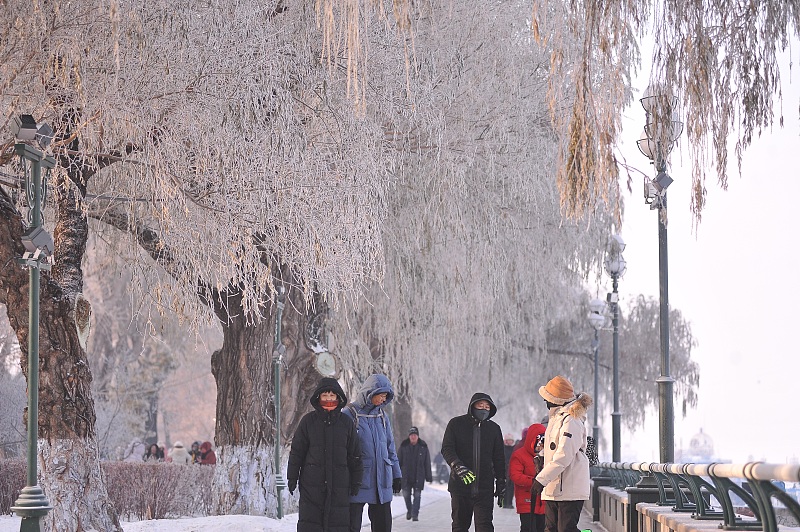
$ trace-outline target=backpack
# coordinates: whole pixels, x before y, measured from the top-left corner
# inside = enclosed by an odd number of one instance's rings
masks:
[[[355,407],[352,403],[349,404],[344,407],[348,409],[352,416],[353,417],[355,429],[358,430],[359,418],[363,417],[376,418],[381,418],[384,430],[386,429],[386,421],[383,409],[380,409],[378,414],[363,414],[358,412]]]

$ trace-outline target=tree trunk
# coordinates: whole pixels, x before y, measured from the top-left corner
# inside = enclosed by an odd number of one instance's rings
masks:
[[[59,192],[60,201],[56,228],[54,234],[56,260],[51,273],[42,271],[40,297],[40,327],[39,338],[40,372],[38,434],[39,440],[39,481],[54,509],[46,516],[44,529],[61,532],[91,529],[121,531],[116,512],[108,500],[105,480],[100,467],[95,430],[95,414],[90,385],[91,377],[84,348],[85,338],[91,307],[81,294],[83,279],[80,265],[88,234],[88,224],[76,188],[68,181]],[[0,302],[6,303],[9,320],[18,338],[22,350],[21,367],[27,378],[28,338],[28,273],[13,262],[24,251],[19,238],[23,230],[22,217],[4,191],[0,190],[0,263],[5,264],[0,273]]]
[[[224,338],[223,347],[212,355],[212,370],[217,386],[216,442],[218,462],[214,480],[214,511],[218,514],[276,515],[277,499],[274,479],[275,443],[274,362],[275,304],[265,310],[263,319],[255,323],[248,323],[235,298],[227,297],[224,305],[216,305],[215,311],[222,321]],[[314,355],[305,342],[306,306],[301,292],[287,285],[288,293],[282,316],[282,342],[286,347],[281,366],[281,450],[283,472],[288,456],[288,444],[302,417],[311,408],[308,401],[320,378],[313,367]]]

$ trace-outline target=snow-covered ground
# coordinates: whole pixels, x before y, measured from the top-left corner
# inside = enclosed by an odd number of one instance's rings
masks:
[[[133,522],[123,522],[125,532],[238,532],[244,530],[255,532],[292,532],[296,531],[297,514],[289,514],[281,520],[252,516],[217,516],[198,518],[187,518],[164,520],[156,520]],[[422,493],[421,505],[423,506],[449,496],[446,490],[446,485],[434,484],[428,484]],[[20,517],[0,516],[0,532],[18,532],[20,528]],[[402,496],[395,496],[392,502],[392,514],[396,517],[405,515],[406,511],[405,504]],[[365,507],[363,524],[369,523]]]

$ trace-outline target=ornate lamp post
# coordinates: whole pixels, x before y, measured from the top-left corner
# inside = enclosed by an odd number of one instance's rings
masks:
[[[37,467],[38,447],[39,340],[39,318],[40,270],[50,270],[49,258],[54,250],[53,239],[43,227],[42,207],[46,197],[46,176],[42,177],[42,168],[49,170],[55,166],[56,160],[42,151],[25,142],[18,142],[15,146],[15,152],[20,156],[25,172],[25,186],[29,209],[27,229],[21,238],[26,250],[22,258],[16,260],[29,270],[28,380],[27,435],[27,482],[11,510],[22,518],[20,532],[41,532],[41,520],[52,507],[38,483]],[[22,115],[15,118],[12,125],[12,132],[19,141],[37,141],[41,148],[46,148],[52,139],[53,131],[48,124],[37,124],[31,115]]]
[[[606,322],[606,302],[600,299],[592,299],[589,304],[590,312],[588,318],[594,330],[594,337],[592,345],[593,350],[594,372],[594,385],[593,420],[592,435],[595,441],[595,445],[599,445],[598,408],[598,394],[599,386],[598,382],[599,366],[598,356],[599,342],[599,330],[605,326]]]
[[[613,382],[612,440],[612,462],[621,462],[621,413],[619,409],[619,327],[618,280],[626,272],[626,262],[622,255],[626,244],[620,235],[613,235],[609,243],[604,264],[606,270],[612,279],[612,291],[607,298],[612,310],[613,338],[613,360],[612,364]]]
[[[641,152],[650,159],[655,167],[656,175],[653,179],[645,178],[645,202],[658,211],[660,310],[660,333],[661,373],[657,381],[659,389],[659,434],[660,462],[665,463],[674,462],[674,435],[673,380],[670,375],[669,344],[668,262],[667,251],[667,201],[666,190],[673,180],[666,172],[666,159],[683,130],[683,124],[679,119],[677,112],[677,97],[671,95],[669,91],[662,87],[648,87],[641,102],[646,112],[646,125],[642,136],[637,143]]]

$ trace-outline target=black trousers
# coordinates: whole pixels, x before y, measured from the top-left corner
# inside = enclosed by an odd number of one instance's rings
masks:
[[[489,492],[472,497],[451,494],[451,502],[452,532],[468,532],[474,518],[475,532],[493,532],[493,512],[494,498],[492,493]]]
[[[545,532],[580,532],[577,525],[580,517],[581,511],[585,501],[581,500],[575,501],[552,501],[548,500],[544,502],[546,506],[545,515]]]
[[[392,524],[391,501],[383,504],[368,504],[368,515],[370,520],[372,532],[391,532],[392,528]],[[360,532],[362,523],[363,509],[365,503],[350,503],[350,532]]]
[[[545,514],[539,514],[525,513],[523,514],[519,514],[520,522],[520,532],[545,532]]]

